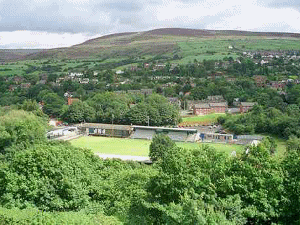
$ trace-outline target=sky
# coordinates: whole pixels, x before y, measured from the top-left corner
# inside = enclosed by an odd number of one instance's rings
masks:
[[[257,31],[289,32],[300,33],[300,0],[287,0],[283,1],[275,0],[0,0],[0,49],[23,49],[68,47],[90,39],[113,33],[139,31],[145,31],[160,28],[181,28],[204,29],[236,30]]]

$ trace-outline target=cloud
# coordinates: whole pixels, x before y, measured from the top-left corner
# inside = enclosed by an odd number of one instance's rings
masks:
[[[299,21],[300,13],[298,0],[292,0],[283,2],[278,0],[249,0],[245,1],[237,0],[166,0],[159,1],[155,0],[47,0],[0,0],[0,27],[2,39],[0,39],[0,46],[18,47],[21,46],[43,47],[48,46],[69,46],[75,43],[75,39],[78,43],[86,38],[113,33],[150,30],[154,28],[171,27],[176,27],[202,29],[234,29],[256,31],[267,31],[300,32]],[[27,38],[24,43],[14,35],[23,33]],[[66,38],[72,38],[68,42]],[[48,45],[44,40],[49,41]]]
[[[46,49],[60,47],[65,47],[83,42],[92,38],[95,38],[95,36],[88,36],[81,34],[59,33],[61,34],[55,33],[42,32],[28,31],[16,31],[12,32],[0,32],[0,48],[18,48],[22,49],[23,48],[28,49],[41,48]]]

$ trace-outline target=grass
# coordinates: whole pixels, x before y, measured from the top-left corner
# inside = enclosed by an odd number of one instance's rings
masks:
[[[210,114],[202,116],[196,116],[186,117],[182,118],[182,123],[179,124],[181,125],[185,125],[200,124],[205,125],[209,124],[216,123],[218,118],[221,116],[226,115],[224,114],[219,114],[213,113],[215,114]]]
[[[115,138],[101,137],[89,136],[85,136],[87,137],[82,137],[78,139],[71,140],[71,144],[77,147],[84,147],[90,149],[95,153],[112,154],[125,155],[144,156],[148,156],[149,152],[149,148],[151,141],[149,140],[133,139]],[[217,151],[221,151],[229,154],[233,151],[242,152],[245,146],[238,145],[234,145],[215,143],[207,143],[207,145],[214,147]],[[200,147],[203,143],[192,143],[176,142],[177,146],[189,149],[195,149]]]
[[[118,138],[100,137],[89,136],[85,137],[82,137],[78,139],[72,140],[71,143],[75,146],[80,147],[84,147],[90,149],[95,153],[112,154],[125,155],[144,156],[148,156],[149,148],[151,142],[149,140],[129,139]]]

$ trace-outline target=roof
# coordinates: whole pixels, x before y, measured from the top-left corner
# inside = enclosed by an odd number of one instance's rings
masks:
[[[123,130],[130,130],[132,129],[130,125],[117,125],[109,124],[93,123],[83,123],[78,125],[79,127],[92,128],[108,129]]]
[[[138,129],[142,129],[155,130],[159,130],[174,131],[192,132],[195,132],[196,134],[197,130],[198,129],[193,129],[177,128],[162,127],[148,126],[132,126],[135,130],[136,128]]]
[[[241,106],[253,106],[257,104],[256,102],[241,102],[241,104],[240,102]]]
[[[265,137],[262,136],[254,135],[239,135],[238,134],[237,139],[250,140],[261,140]]]
[[[210,103],[208,104],[212,107],[227,107],[227,103],[225,102],[221,102],[219,103]]]
[[[196,104],[195,103],[194,108],[210,108],[209,104],[205,103],[198,103],[200,104]]]

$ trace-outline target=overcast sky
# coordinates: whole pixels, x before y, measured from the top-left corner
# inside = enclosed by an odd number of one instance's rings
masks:
[[[0,0],[0,48],[49,48],[69,46],[82,42],[89,39],[112,33],[149,30],[157,28],[172,27],[180,28],[236,30],[292,32],[300,33],[300,0],[288,0],[284,1],[274,0],[159,0],[45,0]]]

